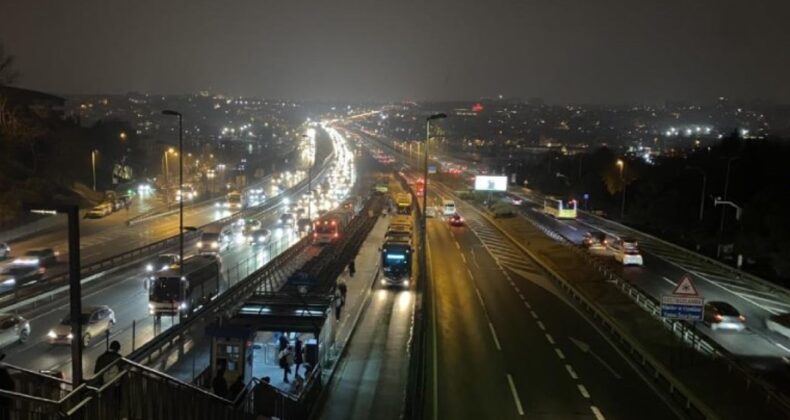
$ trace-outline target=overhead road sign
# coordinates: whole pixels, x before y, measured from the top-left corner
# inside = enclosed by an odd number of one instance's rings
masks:
[[[497,176],[477,175],[475,178],[475,191],[506,191],[507,189],[508,180],[507,176]]]

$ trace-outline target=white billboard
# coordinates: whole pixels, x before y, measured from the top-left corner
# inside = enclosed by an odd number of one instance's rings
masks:
[[[506,191],[507,189],[508,180],[507,176],[497,176],[477,175],[475,178],[475,191]]]

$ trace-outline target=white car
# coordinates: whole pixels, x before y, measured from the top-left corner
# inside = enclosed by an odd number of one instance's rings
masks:
[[[0,315],[0,348],[6,347],[17,342],[24,343],[28,340],[31,330],[30,323],[25,318],[12,314],[4,313]]]
[[[0,259],[6,259],[10,257],[10,253],[11,251],[10,246],[6,243],[2,242],[4,243],[0,243]]]
[[[116,321],[114,311],[107,306],[102,305],[100,306],[93,306],[83,307],[80,318],[80,322],[82,326],[82,339],[83,345],[87,347],[94,338],[102,336],[111,330]],[[48,332],[47,336],[50,344],[71,344],[73,337],[71,326],[71,318],[68,314],[61,322]]]
[[[638,249],[638,244],[635,239],[627,238],[619,238],[612,244],[612,248],[615,260],[627,266],[632,265],[639,266],[643,266],[643,258]]]

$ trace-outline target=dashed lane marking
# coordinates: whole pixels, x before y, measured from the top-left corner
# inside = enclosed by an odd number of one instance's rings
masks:
[[[502,349],[496,333],[493,325],[490,321],[488,324],[496,346],[497,350],[501,351]]]
[[[545,331],[545,327],[543,323],[541,322],[543,321],[537,321],[537,324],[539,328],[543,331]]]
[[[555,342],[552,336],[548,333],[545,334],[547,340],[553,345],[555,344]]]
[[[581,394],[585,399],[589,399],[590,397],[590,395],[584,385],[580,384],[577,385],[579,391]]]
[[[555,351],[558,357],[562,360],[566,359],[565,358],[565,356],[563,352],[558,348],[554,348]]]
[[[590,406],[591,410],[595,416],[596,418],[596,420],[605,420],[605,418],[601,412],[597,407],[593,405],[594,406]]]
[[[523,416],[524,414],[523,408],[514,383],[511,375],[507,373],[507,378],[510,389],[518,412],[520,416]]]
[[[578,377],[571,365],[567,364],[566,363],[565,367],[569,374],[574,380],[578,379]]]

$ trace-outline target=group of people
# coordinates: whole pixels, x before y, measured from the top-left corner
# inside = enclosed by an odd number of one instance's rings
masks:
[[[288,375],[292,373],[290,368],[295,367],[293,372],[295,382],[300,381],[302,377],[299,372],[301,364],[304,364],[304,344],[300,338],[296,338],[295,343],[292,345],[289,340],[286,333],[282,332],[279,338],[279,343],[278,362],[284,373],[283,380],[285,383],[289,383],[289,379]]]

